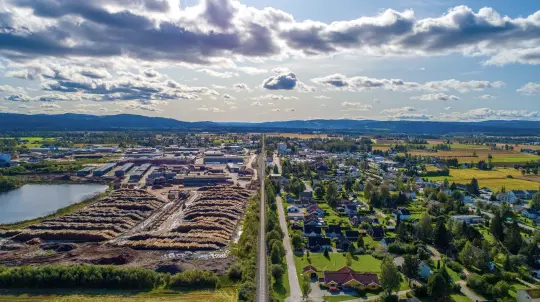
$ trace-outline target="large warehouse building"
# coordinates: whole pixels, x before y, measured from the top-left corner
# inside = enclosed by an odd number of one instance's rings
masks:
[[[236,156],[205,156],[204,159],[204,164],[229,164],[229,163],[242,165],[244,162],[244,157]]]

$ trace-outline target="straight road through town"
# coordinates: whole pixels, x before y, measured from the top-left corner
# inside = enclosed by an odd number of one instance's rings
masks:
[[[257,287],[256,298],[258,302],[265,302],[269,301],[268,286],[267,261],[266,238],[266,232],[265,228],[266,224],[265,219],[266,214],[265,189],[264,182],[265,178],[266,164],[265,141],[264,135],[261,136],[261,149],[259,166],[260,192],[260,217],[258,253],[257,282]]]

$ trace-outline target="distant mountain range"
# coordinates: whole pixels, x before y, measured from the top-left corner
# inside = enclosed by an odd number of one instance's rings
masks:
[[[503,135],[540,135],[540,121],[505,121],[497,120],[478,122],[446,122],[424,121],[386,121],[364,120],[348,120],[344,119],[334,120],[299,120],[251,123],[243,122],[213,122],[209,121],[193,122],[188,122],[167,118],[124,114],[100,116],[78,114],[40,115],[31,115],[7,113],[0,113],[0,131],[101,131],[124,130],[181,130],[204,131],[236,131],[241,132],[252,131],[275,132],[295,131],[306,132],[316,131],[327,132],[387,133],[430,134],[480,134]]]

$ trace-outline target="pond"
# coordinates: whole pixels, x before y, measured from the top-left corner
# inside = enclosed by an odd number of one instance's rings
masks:
[[[4,193],[0,193],[0,224],[13,223],[25,220],[33,219],[51,214],[64,207],[83,201],[107,190],[108,186],[97,184],[27,184],[20,188]]]

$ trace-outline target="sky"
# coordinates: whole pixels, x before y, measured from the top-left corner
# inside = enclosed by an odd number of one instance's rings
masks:
[[[72,113],[105,115],[125,113],[165,117],[188,121],[239,121],[247,122],[320,119],[428,120],[440,121],[540,120],[540,7],[537,0],[341,0],[337,1],[317,0],[92,0],[0,0],[0,113],[51,114]]]

